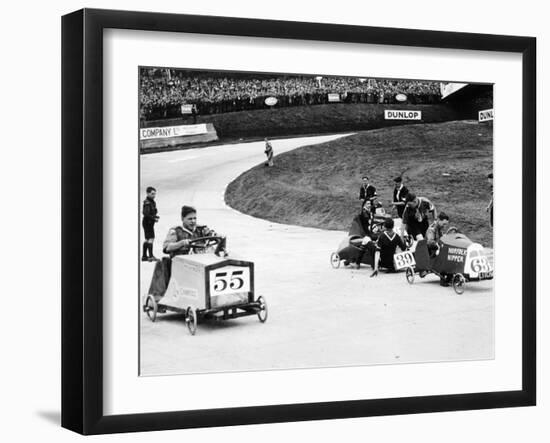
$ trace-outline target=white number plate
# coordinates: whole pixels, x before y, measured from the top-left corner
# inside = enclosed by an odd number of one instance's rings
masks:
[[[478,257],[474,258],[471,261],[471,266],[470,264],[471,270],[475,273],[482,273],[484,274],[489,273],[492,271],[492,267],[487,257],[483,256]]]
[[[237,293],[248,292],[250,291],[250,267],[227,266],[210,271],[210,295],[213,296]]]
[[[398,270],[410,267],[414,267],[416,263],[415,260],[413,253],[410,251],[406,251],[394,255],[394,261],[395,269]]]

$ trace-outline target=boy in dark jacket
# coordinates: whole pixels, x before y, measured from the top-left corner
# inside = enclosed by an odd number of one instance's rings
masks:
[[[142,214],[143,215],[142,222],[142,226],[144,230],[144,234],[145,240],[142,247],[142,261],[157,261],[153,254],[153,245],[155,236],[154,225],[159,219],[158,213],[155,200],[156,194],[156,189],[150,186],[146,190],[147,196],[143,203]]]

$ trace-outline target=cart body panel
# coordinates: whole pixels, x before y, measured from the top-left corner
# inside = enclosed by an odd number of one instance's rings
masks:
[[[493,267],[488,258],[485,250],[481,244],[473,242],[462,234],[449,234],[442,237],[440,247],[438,253],[434,257],[430,257],[426,240],[419,240],[414,251],[417,271],[430,271],[442,275],[448,275],[461,274],[465,276],[469,279],[487,279],[493,277]]]
[[[337,252],[339,259],[355,263],[358,258],[362,254],[361,264],[373,265],[374,261],[373,253],[369,251],[364,251],[358,246],[352,244],[352,241],[359,241],[358,245],[360,243],[361,237],[357,236],[349,236],[342,241],[338,247]]]
[[[184,310],[191,307],[200,311],[205,310],[216,309],[248,302],[253,300],[254,282],[253,278],[254,274],[253,263],[240,260],[219,257],[213,254],[191,254],[187,255],[175,256],[172,260],[172,268],[170,281],[165,294],[158,302],[159,304],[173,309]]]

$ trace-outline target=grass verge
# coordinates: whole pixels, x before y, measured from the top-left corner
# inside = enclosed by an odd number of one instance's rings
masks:
[[[304,147],[275,157],[275,166],[267,169],[261,164],[242,174],[227,187],[225,198],[228,205],[244,213],[281,223],[335,230],[347,230],[352,218],[359,211],[360,203],[358,197],[361,176],[367,173],[378,190],[380,200],[388,210],[392,196],[393,178],[402,174],[406,186],[418,195],[427,197],[450,216],[451,224],[456,226],[473,240],[481,242],[484,246],[492,246],[492,231],[485,208],[490,198],[490,191],[486,177],[493,167],[492,152],[493,140],[492,127],[469,121],[456,121],[437,124],[407,125],[361,132],[354,135],[323,144]]]

